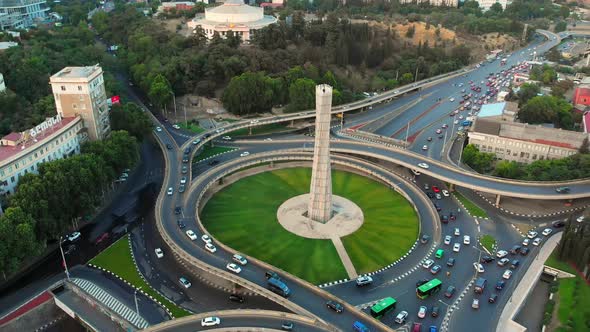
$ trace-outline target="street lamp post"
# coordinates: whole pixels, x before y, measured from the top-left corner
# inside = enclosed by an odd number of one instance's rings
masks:
[[[407,125],[406,138],[405,137],[406,144],[408,144],[408,139],[410,126],[410,122],[409,121]]]
[[[136,310],[137,315],[139,315],[139,309],[138,305],[137,294],[138,290],[142,289],[140,288],[142,287],[135,289],[134,293],[134,297]]]
[[[70,276],[67,264],[62,246],[63,238],[63,236],[61,236],[59,240],[59,245],[62,258],[62,259],[64,266],[67,279],[70,281]]]

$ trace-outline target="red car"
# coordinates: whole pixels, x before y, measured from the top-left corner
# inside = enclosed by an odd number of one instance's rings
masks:
[[[435,193],[439,193],[440,191],[440,190],[437,186],[433,186],[431,187],[432,189]]]
[[[98,237],[95,242],[95,244],[98,244],[108,239],[109,238],[109,234],[108,233],[104,233]]]

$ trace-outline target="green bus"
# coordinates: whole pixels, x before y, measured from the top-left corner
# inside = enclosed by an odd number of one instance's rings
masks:
[[[395,309],[397,301],[394,298],[390,297],[386,297],[371,307],[370,312],[372,316],[378,319],[382,317],[384,315],[389,311]]]
[[[440,290],[442,286],[442,282],[438,279],[435,278],[424,284],[416,288],[416,292],[417,296],[421,299],[424,299],[431,295],[436,293]]]

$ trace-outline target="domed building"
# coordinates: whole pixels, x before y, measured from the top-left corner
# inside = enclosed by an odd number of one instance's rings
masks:
[[[277,22],[277,18],[269,15],[264,15],[263,8],[246,5],[242,0],[228,0],[220,6],[205,9],[205,15],[198,15],[193,19],[187,23],[189,28],[193,30],[200,26],[204,31],[208,39],[212,38],[216,31],[223,39],[230,30],[241,37],[244,42],[248,41],[255,31]]]

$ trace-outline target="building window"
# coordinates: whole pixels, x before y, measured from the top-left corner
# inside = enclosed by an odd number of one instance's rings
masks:
[[[13,183],[14,185],[15,181],[15,177],[13,176],[11,176],[11,183]]]
[[[75,109],[77,109],[77,104],[72,104],[72,108]]]
[[[532,159],[535,160],[537,159],[537,154],[533,154],[533,155]]]
[[[66,87],[65,86],[61,86],[61,91],[66,91]]]
[[[82,86],[78,86],[78,91],[82,91]]]
[[[19,167],[18,163],[17,161],[14,165],[17,170]]]

